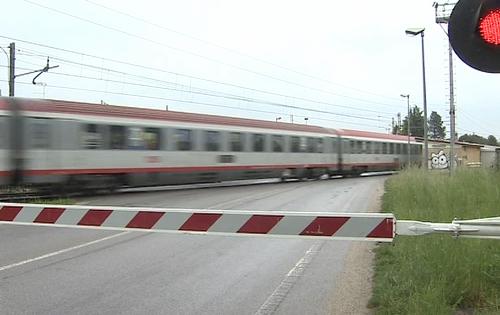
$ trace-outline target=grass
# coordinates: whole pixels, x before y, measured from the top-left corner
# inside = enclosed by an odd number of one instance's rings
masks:
[[[393,244],[377,247],[373,295],[369,305],[379,314],[500,314],[500,240],[487,240],[460,238],[456,240],[447,235],[430,235],[413,237],[398,236]],[[454,218],[469,219],[500,216],[500,173],[479,169],[464,169],[456,172],[453,176],[443,173],[424,172],[420,170],[409,170],[389,179],[386,184],[386,192],[383,198],[383,211],[395,213],[397,219],[417,220],[450,223]]]

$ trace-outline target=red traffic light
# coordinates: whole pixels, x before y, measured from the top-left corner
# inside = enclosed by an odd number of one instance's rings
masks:
[[[455,6],[450,17],[448,24],[448,34],[450,43],[458,57],[464,62],[475,69],[486,72],[495,73],[500,73],[500,0],[460,0]]]
[[[500,9],[495,9],[488,12],[480,18],[479,27],[479,32],[484,41],[490,44],[496,45],[500,45]]]

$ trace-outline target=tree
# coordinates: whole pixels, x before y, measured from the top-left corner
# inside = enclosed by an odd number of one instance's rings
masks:
[[[480,144],[487,144],[488,141],[489,140],[481,136],[475,134],[469,135],[470,134],[465,134],[461,136],[460,136],[458,140],[458,141],[465,142]]]
[[[442,119],[440,115],[435,111],[432,111],[431,115],[430,116],[428,124],[429,124],[429,137],[432,139],[444,139],[446,134]]]
[[[414,107],[410,109],[410,135],[413,136],[423,137],[424,131],[423,127],[424,125],[424,119],[423,114],[419,107],[415,105]],[[407,115],[403,121],[403,124],[401,130],[401,134],[406,135],[408,135],[408,117]]]
[[[493,146],[497,146],[498,144],[498,142],[495,136],[491,135],[489,135],[487,139],[487,143],[486,144]]]

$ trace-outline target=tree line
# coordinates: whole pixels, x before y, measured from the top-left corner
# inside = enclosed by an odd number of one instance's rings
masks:
[[[428,135],[429,139],[444,140],[446,137],[446,128],[443,124],[442,118],[436,111],[432,111],[428,120]],[[423,137],[424,133],[423,127],[424,123],[423,111],[416,105],[410,109],[409,117],[410,127],[409,135],[417,137]],[[458,141],[496,146],[499,144],[495,136],[490,135],[486,138],[475,134],[464,134],[459,137]],[[397,122],[392,129],[392,134],[408,135],[408,114],[401,123]]]

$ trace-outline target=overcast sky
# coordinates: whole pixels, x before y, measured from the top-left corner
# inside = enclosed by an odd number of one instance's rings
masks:
[[[407,37],[404,32],[407,27],[425,27],[425,45],[427,76],[428,114],[437,110],[449,128],[447,36],[435,21],[433,1],[422,0],[350,1],[233,0],[133,1],[97,0],[16,0],[3,5],[0,33],[0,44],[6,51],[10,42],[17,42],[17,74],[44,67],[48,56],[51,64],[60,66],[39,77],[37,86],[31,84],[32,75],[17,78],[16,96],[61,99],[153,108],[215,114],[271,120],[281,117],[282,121],[304,122],[335,128],[346,128],[385,132],[399,111],[406,116],[406,101],[399,94],[410,94],[410,102],[422,108],[421,37]],[[459,134],[474,132],[484,136],[492,134],[500,138],[500,114],[497,92],[500,86],[500,75],[482,73],[470,68],[455,57],[457,128]],[[8,59],[0,56],[0,87],[3,96],[8,94]]]

